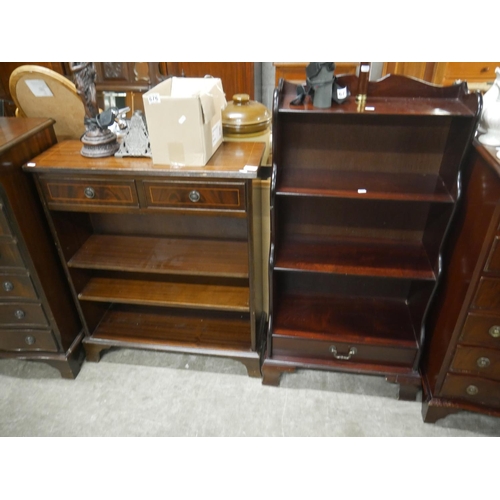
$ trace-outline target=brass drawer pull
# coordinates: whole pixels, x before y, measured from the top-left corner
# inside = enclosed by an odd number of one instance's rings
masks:
[[[488,332],[493,338],[499,338],[500,336],[500,326],[496,325],[495,325],[491,327]]]
[[[34,336],[29,335],[27,336],[26,336],[24,340],[27,345],[31,345],[35,344],[36,340]]]
[[[20,320],[25,318],[26,314],[25,313],[22,309],[19,309],[15,311],[14,314],[15,317]]]
[[[483,73],[489,72],[490,70],[490,68],[488,67],[485,67],[481,68],[480,72]]]
[[[195,203],[199,201],[201,197],[200,193],[196,190],[193,190],[189,192],[189,198],[191,202]]]
[[[3,283],[3,287],[6,292],[9,292],[13,290],[14,288],[13,282],[7,281]]]
[[[485,357],[481,357],[479,358],[478,358],[476,363],[479,368],[486,368],[490,366],[490,362],[489,358]]]
[[[466,389],[467,394],[470,395],[477,395],[479,391],[479,389],[474,385],[469,385]]]
[[[84,193],[87,198],[92,199],[95,197],[95,190],[91,187],[87,187],[84,189]]]
[[[351,357],[357,354],[357,349],[354,347],[349,348],[348,354],[344,355],[338,354],[337,350],[335,345],[331,345],[333,346],[330,346],[330,351],[336,359],[341,360],[347,360],[351,359]]]

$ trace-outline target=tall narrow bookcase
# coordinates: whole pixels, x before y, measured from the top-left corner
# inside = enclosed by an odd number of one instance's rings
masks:
[[[481,105],[481,95],[468,93],[466,84],[438,87],[405,77],[389,76],[377,82],[369,82],[367,101],[358,103],[355,98],[359,79],[352,74],[338,79],[350,89],[351,97],[343,104],[324,109],[315,108],[309,99],[299,106],[290,105],[296,94],[296,86],[282,79],[275,91],[273,105],[273,169],[271,185],[271,239],[269,264],[270,298],[266,353],[262,368],[264,385],[278,385],[282,372],[292,372],[299,368],[332,370],[385,376],[388,381],[400,384],[399,398],[413,399],[421,386],[418,368],[425,332],[426,314],[444,265],[440,252],[459,199],[461,167],[465,153],[472,139]]]

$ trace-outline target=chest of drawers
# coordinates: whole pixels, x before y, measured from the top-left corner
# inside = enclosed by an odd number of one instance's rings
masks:
[[[51,120],[39,119],[0,118],[0,342],[0,358],[10,358],[43,361],[56,367],[65,378],[73,378],[78,374],[83,358],[81,343],[83,332],[81,323],[48,226],[46,222],[35,186],[30,176],[23,172],[22,165],[32,157],[46,150],[56,143]]]
[[[424,387],[423,416],[425,422],[434,422],[452,412],[463,410],[476,411],[500,416],[500,272],[498,243],[500,239],[500,163],[495,157],[496,151],[475,143],[470,155],[463,182],[463,199],[444,254],[449,259],[450,265],[437,295],[437,301],[430,315],[426,352],[422,365]]]
[[[85,329],[84,343],[87,361],[98,361],[102,351],[111,347],[128,347],[228,357],[243,362],[250,375],[260,377],[260,349],[265,321],[262,304],[261,237],[254,225],[259,216],[260,202],[254,204],[254,185],[264,148],[264,143],[228,143],[221,146],[206,166],[176,168],[165,165],[154,165],[148,158],[119,158],[89,159],[81,156],[79,142],[69,141],[57,145],[28,163],[24,169],[34,175]]]

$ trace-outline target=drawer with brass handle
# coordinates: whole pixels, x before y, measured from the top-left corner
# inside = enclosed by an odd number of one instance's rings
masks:
[[[348,363],[385,362],[384,363],[397,365],[403,363],[411,364],[415,358],[416,354],[416,348],[402,348],[388,347],[380,345],[356,344],[349,344],[324,340],[308,339],[289,337],[282,335],[272,335],[273,356],[283,358],[308,358],[325,361],[340,361]]]
[[[0,274],[0,299],[18,300],[21,299],[37,299],[37,294],[30,277],[28,274]]]
[[[208,209],[213,210],[224,210],[245,211],[245,184],[241,182],[215,182],[199,183],[179,181],[167,181],[163,182],[159,181],[142,181],[144,189],[147,207],[154,208],[193,209],[198,210]]]
[[[15,327],[17,326],[24,327],[29,325],[34,326],[44,327],[48,326],[48,321],[40,304],[24,303],[18,302],[20,303],[0,303],[0,325],[4,326]]]
[[[452,399],[458,399],[465,400],[474,404],[483,405],[496,408],[500,408],[500,382],[486,379],[481,377],[477,377],[466,375],[461,375],[448,373],[445,380],[442,388],[440,392],[440,397]]]
[[[458,345],[451,366],[452,371],[464,371],[473,373],[480,376],[500,381],[500,350],[495,350],[482,347],[476,347],[464,346]]]
[[[481,315],[469,313],[466,320],[459,338],[459,343],[464,344],[489,347],[496,349],[500,349],[500,317]]]
[[[51,330],[14,330],[16,329],[6,330],[2,330],[0,333],[0,350],[9,351],[41,351],[56,352],[59,350],[53,334]]]
[[[139,205],[136,188],[134,180],[129,180],[97,179],[93,178],[85,179],[54,179],[47,176],[40,179],[41,186],[48,204],[50,208],[56,209],[65,206],[73,206],[86,207],[91,206],[130,207],[138,207]]]

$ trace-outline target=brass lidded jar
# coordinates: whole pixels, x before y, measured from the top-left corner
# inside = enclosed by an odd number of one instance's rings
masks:
[[[256,101],[250,100],[249,94],[235,94],[222,113],[223,136],[225,141],[240,141],[265,142],[266,146],[263,158],[262,164],[266,166],[270,152],[271,130],[271,113],[266,106]]]

